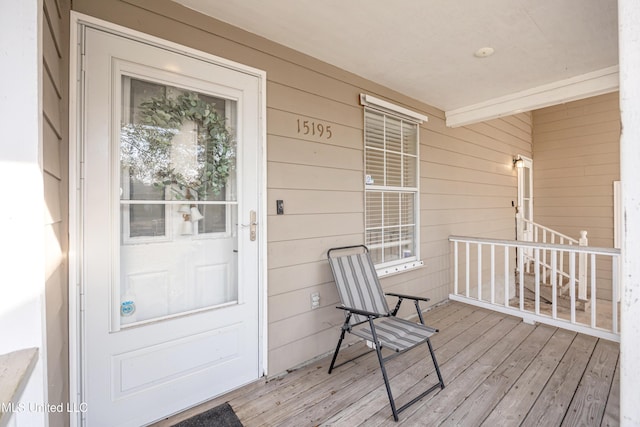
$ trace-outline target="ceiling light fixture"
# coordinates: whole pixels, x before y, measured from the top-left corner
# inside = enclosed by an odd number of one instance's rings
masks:
[[[474,57],[483,58],[488,57],[494,54],[495,50],[491,47],[483,47],[479,49],[474,53]]]

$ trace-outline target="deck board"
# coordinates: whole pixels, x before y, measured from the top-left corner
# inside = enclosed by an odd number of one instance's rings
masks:
[[[513,386],[482,424],[483,427],[491,427],[507,423],[511,425],[518,425],[525,417],[535,402],[531,397],[539,395],[568,349],[576,334],[575,332],[558,329],[540,352],[539,356],[528,367]]]
[[[580,382],[598,339],[590,336],[578,334],[567,352],[551,377],[522,424],[523,427],[544,425],[557,426],[561,424]]]
[[[499,403],[507,392],[539,354],[541,348],[545,346],[554,333],[554,328],[541,327],[535,329],[523,343],[517,347],[505,361],[485,379],[453,413],[448,417],[446,423],[454,425],[479,425],[488,417],[495,406]]]
[[[619,419],[620,391],[620,364],[618,358],[618,363],[616,367],[611,389],[605,410],[605,411],[601,425],[603,427],[609,427],[618,426],[620,423]]]
[[[428,312],[424,320],[441,331],[431,338],[446,386],[435,391],[401,413],[399,423],[394,423],[375,352],[371,352],[334,370],[330,376],[327,372],[330,355],[274,379],[258,381],[155,424],[156,427],[166,427],[224,402],[229,402],[245,426],[395,426],[453,425],[472,426],[596,425],[619,426],[619,344],[545,325],[528,325],[513,317],[456,302],[449,302]],[[401,406],[424,389],[438,382],[426,345],[422,350],[413,350],[387,362],[387,368],[397,406]],[[341,350],[338,360],[346,360],[367,349],[361,342]],[[339,331],[336,327],[336,342]]]
[[[563,422],[562,426],[585,425],[599,425],[603,417],[611,387],[618,358],[618,344],[607,341],[600,340],[597,344],[589,363]]]

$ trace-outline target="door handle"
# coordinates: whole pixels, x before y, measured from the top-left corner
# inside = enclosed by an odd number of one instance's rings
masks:
[[[256,213],[253,209],[250,212],[250,241],[255,241],[256,239],[257,228]]]
[[[250,223],[248,224],[240,224],[240,228],[245,228],[249,227],[250,229],[250,238],[251,242],[256,240],[257,232],[257,216],[255,211],[251,210],[249,213],[249,217]]]

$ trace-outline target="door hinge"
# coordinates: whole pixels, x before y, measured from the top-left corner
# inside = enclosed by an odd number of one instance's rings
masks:
[[[85,65],[86,58],[85,54],[86,52],[85,47],[86,43],[85,30],[86,28],[83,26],[81,26],[80,31],[80,39],[77,46],[78,50],[77,52],[79,60],[78,61],[78,81],[82,81],[82,75],[86,70],[86,63]]]

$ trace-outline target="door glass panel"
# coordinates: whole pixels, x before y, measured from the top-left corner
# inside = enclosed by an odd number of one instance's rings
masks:
[[[523,202],[523,217],[528,220],[530,220],[530,203],[529,199],[524,199]],[[529,223],[525,223],[525,230],[529,230],[531,229],[531,225]]]
[[[528,167],[524,167],[523,170],[523,179],[524,177],[523,186],[523,197],[526,198],[530,198],[530,190],[531,186],[530,175],[530,170]]]
[[[160,319],[237,301],[237,244],[236,143],[235,134],[237,102],[212,95],[122,75],[120,149],[120,302],[120,322],[124,324]]]

